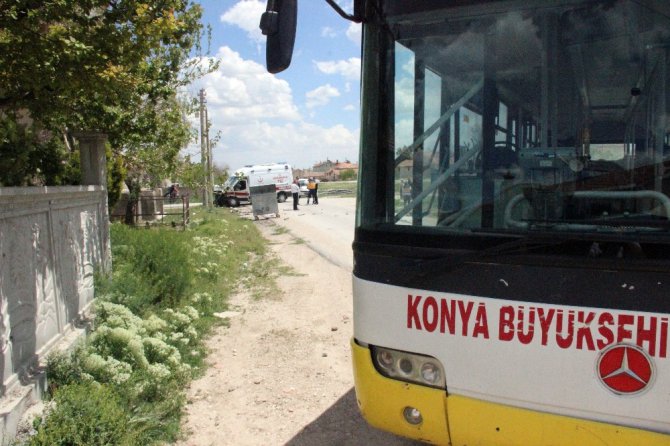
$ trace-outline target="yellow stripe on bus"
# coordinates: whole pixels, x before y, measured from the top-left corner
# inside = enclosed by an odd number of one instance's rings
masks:
[[[527,410],[460,396],[447,396],[444,391],[390,379],[379,374],[373,366],[369,349],[360,346],[351,340],[356,396],[363,417],[374,427],[403,436],[429,443],[448,446],[517,446],[521,445],[540,446],[564,446],[587,445],[628,446],[634,445],[657,446],[670,446],[670,436],[638,429]],[[421,412],[424,421],[415,427],[403,419],[403,410],[407,407],[413,407]]]

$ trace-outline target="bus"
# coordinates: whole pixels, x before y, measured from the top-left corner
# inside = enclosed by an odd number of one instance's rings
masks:
[[[427,443],[446,445],[670,445],[670,2],[658,0],[356,0],[350,18],[362,22],[361,129],[353,278],[354,331],[351,344],[356,398],[363,417],[375,427]],[[282,41],[267,47],[270,71],[285,68],[290,59],[281,16],[295,1],[270,1],[287,9],[268,8],[265,33]],[[411,191],[406,202],[400,192],[409,184]]]

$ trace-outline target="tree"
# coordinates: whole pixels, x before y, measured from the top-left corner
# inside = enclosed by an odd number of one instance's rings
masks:
[[[352,169],[346,169],[341,171],[340,176],[340,180],[347,181],[356,179],[357,176],[355,171]]]
[[[0,120],[0,172],[2,172],[0,179],[0,186],[20,186],[28,184],[36,184],[45,185],[66,182],[78,183],[78,158],[68,151],[64,141],[45,135],[42,127],[37,125],[28,126],[21,123],[21,117],[15,114],[11,114]]]
[[[184,0],[66,0],[0,0],[0,106],[12,109],[27,109],[33,118],[49,125],[59,124],[81,129],[110,129],[118,125],[118,115],[146,100],[155,100],[172,96],[176,87],[187,84],[201,66],[194,61],[185,67],[191,50],[196,44],[200,34],[201,7]]]
[[[167,168],[176,161],[176,153],[183,145],[190,128],[183,117],[189,106],[177,100],[176,90],[216,67],[211,60],[192,57],[193,51],[200,53],[199,43],[202,31],[200,6],[185,0],[0,0],[0,119],[20,126],[43,129],[48,139],[59,140],[71,130],[97,130],[108,134],[114,155],[123,157],[128,175],[137,174],[136,168],[149,169],[148,176],[155,176],[158,169]],[[36,132],[26,129],[24,136]],[[30,117],[21,121],[19,114]],[[58,157],[57,150],[49,156]],[[16,135],[21,139],[22,130]]]
[[[126,174],[124,179],[130,195],[126,212],[126,221],[130,222],[142,184],[154,187],[159,185],[162,179],[173,175],[177,164],[179,151],[186,146],[193,135],[184,113],[188,105],[183,101],[179,101],[176,96],[158,101],[145,101],[138,110],[126,113],[122,117],[124,131],[110,134],[110,141],[112,146],[120,148],[120,153],[123,157]]]
[[[193,190],[204,188],[204,183],[205,173],[201,163],[199,162],[193,162],[189,154],[179,161],[174,176],[181,185]]]
[[[126,171],[121,157],[114,157],[111,150],[111,147],[108,143],[106,148],[107,166],[107,184],[108,206],[110,210],[113,209],[120,198],[122,193],[122,188],[126,175]]]
[[[225,183],[230,176],[229,169],[228,165],[221,166],[216,164],[214,164],[213,168],[213,172],[214,184],[221,185]]]

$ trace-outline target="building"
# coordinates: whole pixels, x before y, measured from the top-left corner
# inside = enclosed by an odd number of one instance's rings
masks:
[[[325,161],[314,164],[313,168],[311,169],[315,172],[319,172],[323,173],[327,172],[333,168],[335,164],[335,163],[328,159]]]
[[[332,164],[330,169],[325,172],[324,176],[324,180],[331,181],[336,181],[340,180],[342,172],[350,170],[353,171],[356,178],[358,175],[358,164],[352,163],[348,161],[342,162],[337,161]]]
[[[402,161],[397,165],[396,170],[396,178],[401,179],[408,179],[412,178],[413,160],[411,159],[407,159]]]
[[[347,160],[343,162],[327,160],[326,161],[317,163],[310,169],[294,169],[294,176],[301,178],[308,178],[312,177],[321,181],[338,181],[343,171],[348,170],[352,170],[357,178],[358,174],[358,164],[352,163]]]

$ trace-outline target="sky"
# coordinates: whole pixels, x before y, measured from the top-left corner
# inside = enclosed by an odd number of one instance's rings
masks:
[[[274,75],[265,70],[265,38],[259,28],[260,17],[266,8],[266,0],[199,0],[203,9],[203,24],[212,26],[212,34],[208,55],[221,61],[218,70],[194,82],[188,89],[188,96],[197,97],[200,89],[206,90],[211,139],[220,138],[213,148],[214,162],[217,166],[234,170],[245,165],[279,162],[289,163],[293,168],[310,168],[316,163],[327,160],[358,162],[358,151],[360,120],[360,52],[361,26],[342,18],[323,0],[303,0],[298,2],[298,27],[291,66],[284,72]],[[200,142],[195,142],[182,152],[197,162],[200,158]],[[352,0],[340,0],[339,4],[349,13],[352,9]],[[195,127],[199,130],[199,118],[192,117]],[[207,42],[202,42],[205,52]]]

